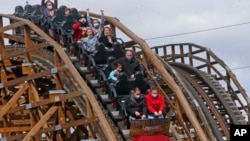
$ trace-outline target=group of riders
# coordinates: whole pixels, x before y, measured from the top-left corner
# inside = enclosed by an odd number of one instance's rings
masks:
[[[97,48],[100,43],[104,44],[104,48],[108,49],[113,47],[113,43],[116,42],[116,38],[113,35],[110,27],[104,25],[104,13],[101,9],[101,16],[100,20],[96,19],[91,19],[89,15],[89,9],[87,9],[86,15],[79,15],[76,21],[72,26],[74,43],[75,42],[78,44],[83,52],[87,52],[88,54],[92,54]],[[131,90],[130,96],[128,96],[125,102],[125,106],[129,121],[137,119],[146,119],[165,118],[166,114],[168,110],[168,105],[164,97],[155,86],[150,86],[149,90],[144,94],[141,93],[141,90],[138,86]],[[118,77],[120,72],[125,72],[128,76],[128,78],[135,78],[135,72],[140,71],[140,66],[138,62],[135,58],[134,54],[132,50],[126,50],[124,56],[116,60],[111,63],[112,70],[109,74],[108,79],[111,83],[115,83],[118,81]],[[42,0],[41,4],[43,17],[45,19],[49,19],[54,16],[56,10],[58,6],[58,1],[56,0],[53,2],[49,0]],[[70,9],[65,7],[64,15],[70,14]],[[44,31],[48,31],[49,27],[45,22],[44,27]]]

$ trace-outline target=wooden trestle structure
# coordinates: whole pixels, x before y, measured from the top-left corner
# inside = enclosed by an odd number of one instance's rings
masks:
[[[50,140],[77,140],[81,138],[92,139],[101,139],[109,141],[113,141],[120,140],[120,136],[114,126],[105,113],[103,108],[96,99],[92,90],[82,78],[61,46],[35,25],[31,21],[4,14],[0,14],[0,51],[1,73],[0,77],[1,81],[0,86],[1,90],[0,99],[0,133],[1,137],[7,140],[34,140],[38,141],[43,139]],[[172,55],[165,54],[167,50],[163,48],[163,56],[157,55],[159,48],[151,49],[144,40],[141,39],[115,18],[106,16],[105,18],[113,30],[119,29],[133,41],[125,43],[128,46],[138,45],[140,48],[140,58],[147,70],[152,71],[151,67],[159,73],[163,80],[175,95],[175,100],[170,102],[173,110],[177,112],[177,122],[183,127],[183,131],[188,136],[186,140],[195,140],[206,141],[212,138],[211,129],[207,128],[200,124],[202,118],[197,118],[198,114],[194,111],[192,106],[183,89],[172,74],[167,62],[171,62],[176,63],[176,57],[184,62],[184,57],[188,56],[192,59],[198,59],[194,57],[192,58],[191,46],[189,53],[184,53],[176,55],[172,49]],[[240,85],[231,71],[227,69],[228,81],[228,87],[230,83],[236,83],[237,90],[242,94],[244,98],[249,100],[244,90]],[[11,40],[24,44],[24,47],[8,48],[5,45],[6,39]],[[187,119],[196,133],[196,139],[192,138],[191,133],[184,123]],[[12,30],[18,28],[22,30],[22,36],[11,34]],[[50,56],[45,50],[49,47],[54,47],[54,55]],[[207,60],[207,73],[211,72],[210,68],[214,69],[212,64]],[[14,21],[7,25],[3,25],[3,19]],[[101,15],[91,13],[91,16],[99,18]],[[185,119],[182,114],[178,114],[179,111],[185,111]],[[248,111],[249,101],[244,111]],[[173,132],[177,135],[177,131],[173,128]],[[41,41],[37,42],[37,36]],[[226,132],[224,136],[228,137]]]
[[[63,140],[63,136],[67,136],[69,140],[77,140],[77,137],[80,133],[88,138],[103,138],[111,141],[118,140],[118,136],[105,116],[101,108],[96,100],[92,91],[87,85],[73,65],[61,46],[57,43],[39,28],[30,21],[16,17],[5,15],[0,15],[0,35],[1,85],[0,128],[1,135],[8,140],[12,140],[21,139],[25,141],[35,138],[35,140],[42,140],[42,134],[45,134],[48,140]],[[24,43],[24,47],[16,50],[8,50],[5,46],[4,40],[5,38]],[[12,35],[6,32],[15,28],[21,28],[23,31],[23,37]],[[31,31],[33,31],[44,40],[38,44],[32,40]],[[48,56],[44,49],[50,46],[54,46],[54,57]],[[3,20],[4,16],[8,20],[16,21],[9,25],[3,27]],[[16,69],[20,69],[20,77],[11,72],[11,67],[15,67]],[[37,88],[38,83],[43,83],[44,88]]]

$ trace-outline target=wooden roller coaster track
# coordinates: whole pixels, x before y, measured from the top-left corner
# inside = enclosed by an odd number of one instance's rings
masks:
[[[121,140],[121,136],[101,105],[96,98],[94,92],[83,79],[62,47],[38,27],[28,20],[4,14],[0,14],[0,41],[1,81],[0,86],[1,90],[0,105],[0,130],[1,138],[8,140],[67,140],[90,139],[101,139],[110,141]],[[222,120],[225,116],[229,116],[229,123],[239,124],[246,124],[250,117],[249,112],[250,101],[246,93],[230,69],[211,51],[193,44],[189,44],[169,45],[150,48],[147,43],[132,32],[117,19],[112,17],[105,16],[106,20],[114,31],[119,29],[132,40],[125,43],[127,47],[132,47],[137,52],[138,58],[144,65],[147,71],[154,76],[159,75],[160,79],[155,82],[159,85],[171,104],[171,111],[176,111],[175,127],[171,128],[177,140],[182,140],[178,135],[182,133],[187,136],[184,140],[198,140],[203,141],[219,139],[212,131],[214,127],[204,122],[208,120],[206,113],[208,110],[211,118],[216,118],[216,122],[218,128],[222,128],[222,134],[228,140],[229,124]],[[207,97],[199,87],[187,88],[188,85],[197,85],[190,76],[199,73],[194,71],[187,73],[183,72],[183,67],[187,69],[185,66],[178,66],[178,63],[190,66],[199,70],[203,69],[204,73],[210,75],[216,74],[214,81],[223,81],[227,89],[223,91],[227,97],[223,97],[217,96],[219,100],[213,100],[211,97],[217,94],[213,88],[212,83],[208,91],[214,94]],[[229,98],[233,104],[233,107],[246,113],[248,119],[238,119],[232,116],[233,110],[228,107],[229,102],[218,101],[225,98]],[[5,45],[6,39],[16,41],[24,44],[24,48],[7,48]],[[214,101],[217,101],[223,105],[224,109],[215,108],[204,110],[207,105],[214,106]],[[23,35],[19,36],[10,33],[14,28],[19,28],[23,31]],[[54,47],[54,53],[52,57],[46,51],[46,47]],[[196,103],[197,99],[191,90],[195,90],[198,92],[201,102]],[[220,65],[221,69],[225,69],[226,76],[218,70],[216,65]],[[4,20],[15,21],[6,25],[2,24]],[[207,58],[202,58],[196,54],[203,53]],[[99,18],[98,14],[90,13],[91,16]],[[237,100],[239,105],[237,108],[233,101]],[[163,90],[166,85],[171,92]],[[206,101],[203,109],[199,106]],[[190,129],[194,129],[195,135],[191,133]],[[189,84],[184,84],[185,80],[189,80]],[[179,70],[180,74],[176,74],[175,69]],[[223,110],[226,109],[226,114],[221,114]],[[207,79],[201,80],[197,78],[196,81],[204,81]],[[37,43],[37,37],[42,40]],[[196,65],[196,60],[202,62]],[[186,79],[180,79],[180,75]],[[32,35],[36,35],[35,39]]]

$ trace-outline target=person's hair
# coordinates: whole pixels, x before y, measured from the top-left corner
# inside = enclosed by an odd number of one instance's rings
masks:
[[[95,20],[96,21],[100,24],[100,21],[97,19],[92,19],[91,23],[93,24]]]
[[[102,33],[104,36],[104,31],[105,29],[109,29],[110,31],[111,32],[112,32],[111,28],[107,26],[105,26],[104,28],[103,26]]]
[[[138,90],[139,91],[141,91],[139,87],[135,87],[134,90],[134,92]]]
[[[71,9],[70,8],[66,8],[65,7],[64,12],[69,11],[70,13]]]
[[[88,31],[91,30],[94,36],[94,32],[92,28],[90,27],[89,26],[86,30],[86,35]]]
[[[54,4],[51,0],[47,0],[45,3],[45,5],[46,7],[48,3],[51,3],[53,6]]]
[[[116,68],[121,67],[123,66],[119,63],[116,63]]]
[[[127,54],[127,52],[132,52],[130,53],[134,54],[133,50],[127,50],[126,49],[125,54]]]
[[[151,91],[156,90],[158,91],[158,88],[154,86],[152,86],[151,89]]]

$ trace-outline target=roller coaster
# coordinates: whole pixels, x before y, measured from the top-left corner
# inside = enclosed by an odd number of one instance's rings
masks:
[[[13,14],[0,14],[0,43],[1,81],[0,86],[1,90],[0,101],[0,141],[54,140],[63,141],[71,140],[96,141],[105,140],[109,141],[126,140],[137,140],[145,135],[131,136],[132,131],[128,127],[128,122],[124,102],[125,95],[121,96],[108,86],[105,79],[105,57],[110,57],[107,52],[101,52],[94,58],[82,59],[87,57],[74,47],[71,34],[72,22],[69,22],[67,17],[63,18],[63,24],[51,28],[55,35],[53,39],[45,33],[41,27],[42,19],[39,5],[26,5],[25,7],[17,6]],[[230,141],[230,124],[244,125],[249,123],[250,111],[250,99],[232,71],[224,62],[209,49],[192,43],[184,43],[172,44],[150,47],[146,42],[131,31],[116,18],[105,15],[106,24],[116,33],[118,29],[132,40],[124,43],[121,39],[116,45],[122,50],[129,49],[134,51],[137,59],[142,67],[145,79],[158,87],[169,103],[170,109],[167,114],[167,131],[147,137],[156,139],[163,135],[166,140],[181,141]],[[101,18],[100,14],[90,13],[92,18]],[[86,11],[79,11],[72,8],[78,14],[86,14]],[[58,22],[60,15],[55,15],[54,22]],[[60,44],[59,37],[63,37],[64,44]],[[66,7],[61,6],[58,11]]]

